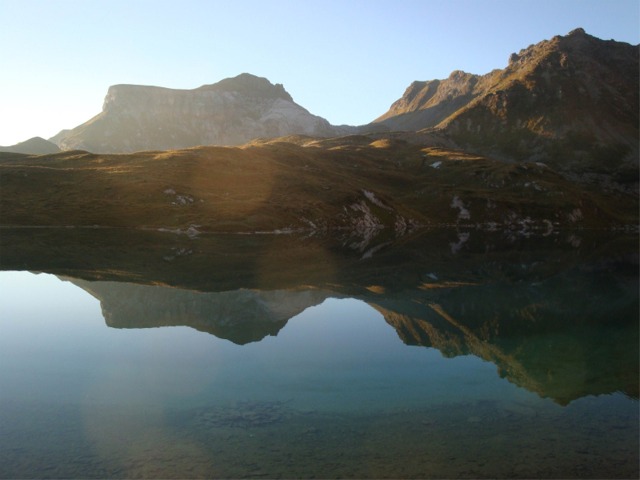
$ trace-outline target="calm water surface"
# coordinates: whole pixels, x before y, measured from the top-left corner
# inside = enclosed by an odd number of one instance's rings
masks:
[[[421,282],[422,287],[408,294],[387,294],[381,287],[368,285],[367,295],[349,295],[314,288],[205,292],[120,282],[91,282],[50,274],[8,270],[0,274],[0,478],[187,478],[198,477],[321,478],[476,478],[481,477],[634,478],[638,476],[638,397],[637,296],[625,297],[620,291],[637,292],[637,273],[612,288],[611,277],[582,269],[577,281],[554,277],[546,289],[532,281],[491,287]],[[533,326],[523,332],[509,324],[529,319]],[[554,315],[567,320],[563,328],[547,327],[557,321]],[[438,276],[426,270],[426,281]],[[515,301],[525,292],[527,302]],[[594,297],[602,312],[591,306]],[[477,316],[490,319],[477,325]]]

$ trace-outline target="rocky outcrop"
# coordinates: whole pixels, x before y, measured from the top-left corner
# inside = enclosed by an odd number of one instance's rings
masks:
[[[639,113],[639,52],[637,46],[611,40],[605,41],[589,35],[583,29],[577,29],[564,36],[557,36],[512,54],[507,67],[481,76],[455,71],[448,79],[413,83],[401,98],[391,106],[390,110],[374,121],[399,130],[415,130],[428,129],[454,141],[460,147],[518,160],[553,161],[562,166],[609,170],[627,166],[637,170]]]
[[[445,80],[415,81],[409,86],[401,98],[392,104],[388,112],[376,119],[373,123],[381,123],[394,130],[419,130],[437,125],[458,110],[466,105],[477,96],[480,86],[478,84],[482,77],[460,71],[455,71]]]
[[[96,153],[121,153],[145,150],[167,150],[202,145],[239,145],[259,137],[275,137],[296,134],[315,136],[331,136],[346,132],[349,128],[333,126],[323,118],[313,115],[294,101],[281,84],[272,85],[267,79],[245,73],[233,78],[191,90],[180,90],[158,87],[131,85],[117,85],[110,87],[106,96],[102,112],[87,122],[67,132],[53,137],[62,150],[86,150]]]

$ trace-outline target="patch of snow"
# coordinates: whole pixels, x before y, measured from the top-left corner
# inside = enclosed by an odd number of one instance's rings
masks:
[[[442,161],[435,161],[437,162],[433,162],[430,166],[433,168],[438,169],[442,165]]]

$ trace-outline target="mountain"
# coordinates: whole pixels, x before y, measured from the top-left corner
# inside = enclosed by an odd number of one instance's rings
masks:
[[[266,79],[245,73],[233,78],[229,78],[212,85],[207,85],[191,90],[180,90],[149,86],[127,85],[117,85],[110,87],[105,99],[102,112],[82,125],[65,132],[61,132],[53,138],[62,150],[86,150],[97,153],[121,153],[148,150],[162,150],[204,145],[238,145],[260,137],[275,137],[294,134],[301,134],[320,137],[340,135],[353,129],[333,126],[323,118],[313,115],[294,102],[281,84],[272,84]]]
[[[560,228],[625,228],[638,225],[638,48],[621,42],[599,40],[579,30],[541,42],[511,56],[509,67],[480,76],[455,71],[448,80],[414,83],[404,96],[374,127],[411,129],[404,132],[381,131],[343,135],[336,132],[356,127],[334,127],[295,104],[283,87],[247,73],[190,91],[123,85],[111,87],[101,115],[58,137],[61,147],[116,152],[139,151],[134,155],[115,155],[72,150],[39,158],[0,153],[0,224],[9,226],[88,226],[167,229],[182,232],[243,233],[297,231],[344,236],[366,256],[372,239],[399,237],[420,227],[447,225],[506,230],[526,234],[534,230],[551,232]],[[184,145],[240,142],[255,137],[261,137],[239,146],[201,146],[163,151],[149,150]],[[278,137],[285,131],[303,132]]]
[[[74,129],[61,132],[51,139],[63,150],[86,150],[96,153],[129,153],[134,151],[175,149],[203,145],[240,145],[258,138],[273,138],[291,135],[330,137],[366,132],[386,133],[392,131],[412,132],[420,142],[456,148],[508,161],[535,161],[549,163],[562,170],[593,175],[614,173],[626,179],[637,179],[639,152],[639,48],[626,43],[599,39],[578,28],[567,35],[545,40],[511,55],[507,66],[484,75],[455,71],[446,80],[414,81],[387,112],[369,124],[361,127],[334,126],[295,103],[283,86],[247,73],[191,90],[131,85],[116,85],[109,88],[101,113]]]
[[[605,41],[589,35],[582,29],[577,29],[564,36],[558,36],[531,46],[511,55],[508,66],[483,75],[475,75],[459,71],[453,72],[448,79],[412,83],[401,98],[384,114],[373,122],[397,130],[418,131],[424,129],[454,142],[458,147],[508,159],[553,162],[558,166],[596,170],[629,169],[637,173],[639,113],[639,50],[637,46],[611,40]]]
[[[60,142],[63,139],[69,134],[70,130],[71,129],[63,129],[54,136],[48,139],[49,142],[53,143],[57,146]]]
[[[12,146],[0,147],[0,152],[6,152],[19,153],[33,155],[39,155],[57,153],[61,151],[56,144],[39,137],[34,137],[30,139]]]

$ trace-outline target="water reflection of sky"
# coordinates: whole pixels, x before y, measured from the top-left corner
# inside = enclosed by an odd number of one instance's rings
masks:
[[[145,329],[113,329],[105,326],[98,301],[79,288],[52,275],[21,272],[1,272],[0,280],[0,398],[7,400],[28,400],[54,402],[192,406],[248,400],[292,400],[298,407],[330,410],[400,408],[475,399],[508,399],[542,406],[550,404],[498,377],[495,366],[470,355],[446,359],[435,349],[406,346],[378,312],[361,301],[349,299],[330,299],[293,317],[277,336],[241,346],[186,327],[168,327]]]

